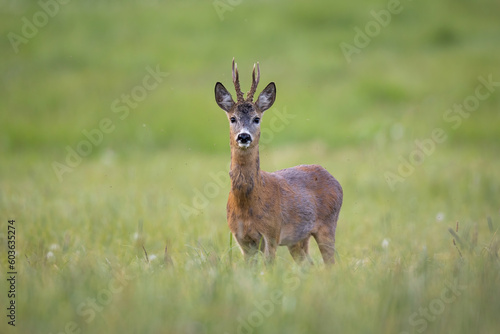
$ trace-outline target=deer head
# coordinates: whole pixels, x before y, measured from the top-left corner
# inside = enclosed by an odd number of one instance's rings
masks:
[[[232,68],[232,75],[237,97],[236,103],[231,95],[221,83],[217,82],[215,86],[215,99],[220,108],[226,111],[226,114],[230,123],[230,146],[244,150],[249,148],[258,146],[258,142],[260,137],[260,121],[264,112],[272,106],[276,97],[276,88],[274,82],[269,83],[263,91],[259,95],[255,103],[253,99],[260,77],[260,73],[259,64],[254,64],[252,76],[252,85],[245,99],[243,93],[240,88],[238,70],[233,57]]]

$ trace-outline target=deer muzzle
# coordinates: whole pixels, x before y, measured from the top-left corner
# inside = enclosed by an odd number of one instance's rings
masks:
[[[242,132],[239,133],[236,138],[236,142],[237,142],[239,147],[242,148],[248,148],[253,140],[251,134],[242,131]]]

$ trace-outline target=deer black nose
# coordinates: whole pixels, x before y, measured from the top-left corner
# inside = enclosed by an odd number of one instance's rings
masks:
[[[251,135],[247,133],[239,133],[237,137],[237,141],[242,144],[246,144],[251,142],[252,140]]]

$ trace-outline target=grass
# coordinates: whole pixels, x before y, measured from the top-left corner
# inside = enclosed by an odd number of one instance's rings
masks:
[[[220,19],[211,2],[107,2],[68,3],[15,54],[7,38],[1,39],[0,89],[0,244],[7,246],[7,219],[16,219],[17,319],[15,330],[2,318],[0,332],[41,333],[235,333],[328,333],[333,331],[351,333],[471,333],[490,333],[499,331],[500,271],[499,248],[500,206],[499,109],[500,95],[496,88],[458,123],[445,118],[447,110],[473,96],[482,76],[498,82],[498,3],[482,0],[473,4],[466,1],[404,2],[402,11],[348,63],[339,48],[340,42],[353,43],[356,27],[363,29],[373,18],[369,11],[386,9],[387,2],[323,4],[278,1],[270,3],[242,1]],[[275,80],[278,92],[277,103],[264,116],[260,167],[268,171],[309,163],[319,163],[337,177],[345,190],[337,235],[337,264],[332,268],[324,268],[317,246],[312,242],[313,267],[296,266],[285,248],[280,247],[275,267],[247,266],[230,236],[224,214],[229,184],[227,175],[229,156],[227,119],[213,101],[213,86],[217,80],[230,87],[230,63],[234,55],[239,65],[243,89],[248,89],[252,63],[260,61],[263,85]],[[66,164],[67,148],[76,150],[86,138],[81,132],[99,129],[101,120],[110,119],[114,127],[59,179],[52,162]],[[148,69],[158,67],[169,74],[121,119],[111,104],[142,86]],[[2,3],[0,33],[21,32],[23,15],[29,19],[41,9],[36,2]],[[418,143],[428,142],[437,127],[446,137],[415,159]],[[7,252],[1,251],[0,293],[7,295]],[[386,178],[388,171],[400,177],[391,184]],[[409,168],[403,177],[397,169]]]
[[[448,167],[453,154],[447,150],[436,156],[431,168],[449,169],[444,179],[437,179],[431,169],[410,176],[398,191],[391,192],[383,177],[374,178],[366,167],[353,171],[352,166],[375,158],[372,152],[358,152],[351,150],[319,151],[312,145],[292,149],[303,157],[290,158],[291,152],[280,150],[270,152],[277,166],[263,159],[264,166],[271,170],[296,159],[319,160],[337,175],[344,186],[346,203],[342,212],[337,236],[338,262],[332,269],[323,268],[317,246],[311,247],[316,267],[297,267],[284,247],[279,249],[276,267],[246,267],[237,247],[231,247],[224,208],[228,186],[227,179],[216,196],[204,191],[210,173],[226,169],[227,155],[190,154],[183,151],[151,154],[140,153],[106,162],[99,158],[86,162],[61,184],[43,178],[51,173],[50,166],[29,165],[23,160],[11,164],[23,177],[2,184],[2,212],[13,212],[18,232],[18,317],[19,329],[24,332],[59,333],[69,323],[86,332],[237,332],[244,319],[255,332],[327,332],[332,328],[345,332],[400,331],[419,332],[425,325],[428,332],[439,332],[443,330],[491,332],[497,328],[499,265],[498,212],[491,212],[497,203],[492,186],[500,162],[483,168],[480,181],[465,175],[476,164]],[[444,289],[457,280],[465,289],[441,310],[439,300]],[[456,220],[460,222],[458,252],[448,229],[455,229]],[[199,192],[205,195],[209,203],[196,207],[193,202]],[[430,322],[418,312],[426,307],[435,311]],[[185,219],[179,204],[197,209]],[[167,244],[172,264],[164,264],[164,249]],[[465,152],[472,162],[480,160],[475,150]],[[456,183],[454,174],[466,176]],[[192,176],[186,180],[179,179],[187,172]],[[420,185],[427,177],[430,187]],[[274,293],[282,297],[272,303]],[[401,196],[402,191],[411,195]]]

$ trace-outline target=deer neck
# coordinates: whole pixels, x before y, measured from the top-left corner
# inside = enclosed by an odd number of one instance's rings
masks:
[[[258,146],[253,147],[245,150],[242,150],[237,147],[231,147],[231,165],[230,169],[231,191],[236,198],[241,202],[248,202],[256,192],[261,183],[259,152]]]

